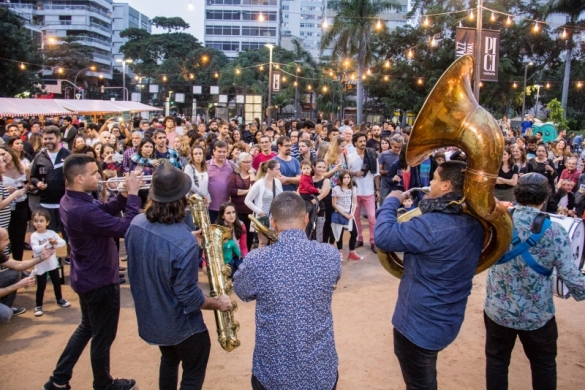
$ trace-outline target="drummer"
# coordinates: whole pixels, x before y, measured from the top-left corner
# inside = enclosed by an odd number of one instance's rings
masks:
[[[486,283],[487,295],[484,308],[484,320],[486,328],[486,372],[487,390],[499,390],[508,388],[508,368],[516,337],[519,337],[531,365],[533,387],[540,389],[556,389],[557,374],[556,369],[557,339],[558,335],[553,298],[553,288],[550,276],[554,266],[558,273],[558,277],[565,283],[575,300],[580,301],[585,299],[585,277],[574,264],[569,236],[565,230],[559,223],[549,221],[548,215],[540,212],[548,193],[548,178],[538,173],[529,173],[520,177],[514,190],[514,194],[517,205],[513,215],[514,231],[521,242],[526,242],[530,236],[535,241],[534,245],[508,256],[509,261],[505,262],[506,256],[497,264],[490,268]],[[540,237],[535,232],[544,232]]]

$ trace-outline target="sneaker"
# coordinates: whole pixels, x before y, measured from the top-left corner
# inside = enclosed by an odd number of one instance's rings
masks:
[[[57,301],[57,304],[62,307],[67,307],[71,306],[70,302],[68,302],[68,301],[64,299],[61,299]]]
[[[361,247],[363,247],[364,243],[363,245],[363,241],[357,241],[356,244],[356,248]]]
[[[121,261],[127,261],[128,257],[127,255],[123,255],[125,256],[120,256],[119,259]]]
[[[342,250],[339,250],[340,258],[342,262],[344,259],[344,255]]]
[[[24,308],[20,308],[13,307],[12,306],[13,316],[17,316],[22,314],[26,312],[26,309]]]
[[[63,264],[66,265],[70,265],[70,258],[66,257],[68,258],[64,258],[62,261]]]
[[[35,307],[34,311],[34,315],[38,317],[43,315],[44,314],[42,310],[42,306],[38,306],[36,307]]]
[[[135,380],[131,379],[114,379],[113,383],[112,383],[108,389],[109,390],[130,390],[134,389],[136,382]]]
[[[350,252],[348,258],[348,260],[361,260],[364,258],[360,256],[355,252]]]
[[[119,284],[125,284],[126,282],[127,281],[123,278],[120,278]]]
[[[124,267],[119,267],[119,272],[127,271],[126,270],[126,268]]]
[[[68,383],[62,387],[55,386],[54,383],[50,380],[44,385],[43,390],[70,390],[71,388],[71,387]]]

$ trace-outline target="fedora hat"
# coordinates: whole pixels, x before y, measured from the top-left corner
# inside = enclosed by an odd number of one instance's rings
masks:
[[[191,189],[192,183],[190,177],[165,160],[165,161],[156,168],[153,175],[151,186],[149,192],[149,198],[157,202],[164,203],[168,203],[176,201],[185,196]]]

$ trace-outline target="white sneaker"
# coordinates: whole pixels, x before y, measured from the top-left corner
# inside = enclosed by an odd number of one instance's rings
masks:
[[[38,317],[43,315],[44,314],[42,310],[42,306],[38,306],[36,307],[35,307],[34,311],[34,315]]]

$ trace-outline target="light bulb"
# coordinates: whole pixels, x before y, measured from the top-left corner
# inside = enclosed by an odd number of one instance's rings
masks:
[[[561,35],[561,37],[562,39],[566,39],[567,38],[567,34],[566,29],[563,29],[563,31]]]
[[[390,61],[388,60],[386,61],[384,66],[387,68],[391,67],[390,66]]]
[[[192,0],[191,0],[188,6],[188,10],[191,11],[195,10],[194,9],[194,6],[192,2]]]
[[[387,75],[385,75],[384,78],[385,81],[389,81],[389,76]]]
[[[327,19],[324,19],[322,24],[322,28],[328,28],[328,24]]]
[[[469,18],[471,20],[475,19],[474,18],[474,14],[473,11],[470,11]]]
[[[263,12],[260,12],[258,18],[259,21],[264,21],[264,17],[262,13]]]
[[[381,29],[382,27],[381,21],[379,19],[376,25],[376,29]]]
[[[517,84],[515,81],[513,84],[513,88],[517,88]]]
[[[508,25],[508,26],[512,24],[512,20],[510,16],[508,16],[506,21],[506,25]]]
[[[491,18],[490,18],[492,22],[495,22],[496,21],[496,17],[494,13],[492,11],[491,16]]]
[[[26,68],[25,64],[23,63],[20,64],[20,69],[23,70],[27,69]]]
[[[423,23],[424,28],[425,27],[428,27],[430,24],[428,17],[425,17],[425,19]]]
[[[322,90],[324,91],[322,92],[327,92],[328,89],[327,86],[323,86]]]
[[[539,30],[539,26],[538,22],[536,22],[533,29],[534,32],[538,32]]]
[[[411,49],[410,48],[407,54],[408,59],[409,58],[413,58],[413,53]]]
[[[549,89],[550,87],[550,83],[547,82],[546,84],[546,88]]]
[[[262,64],[259,68],[260,71],[264,71],[264,68]]]
[[[423,84],[423,82],[422,78],[419,78],[418,80],[418,84]]]

